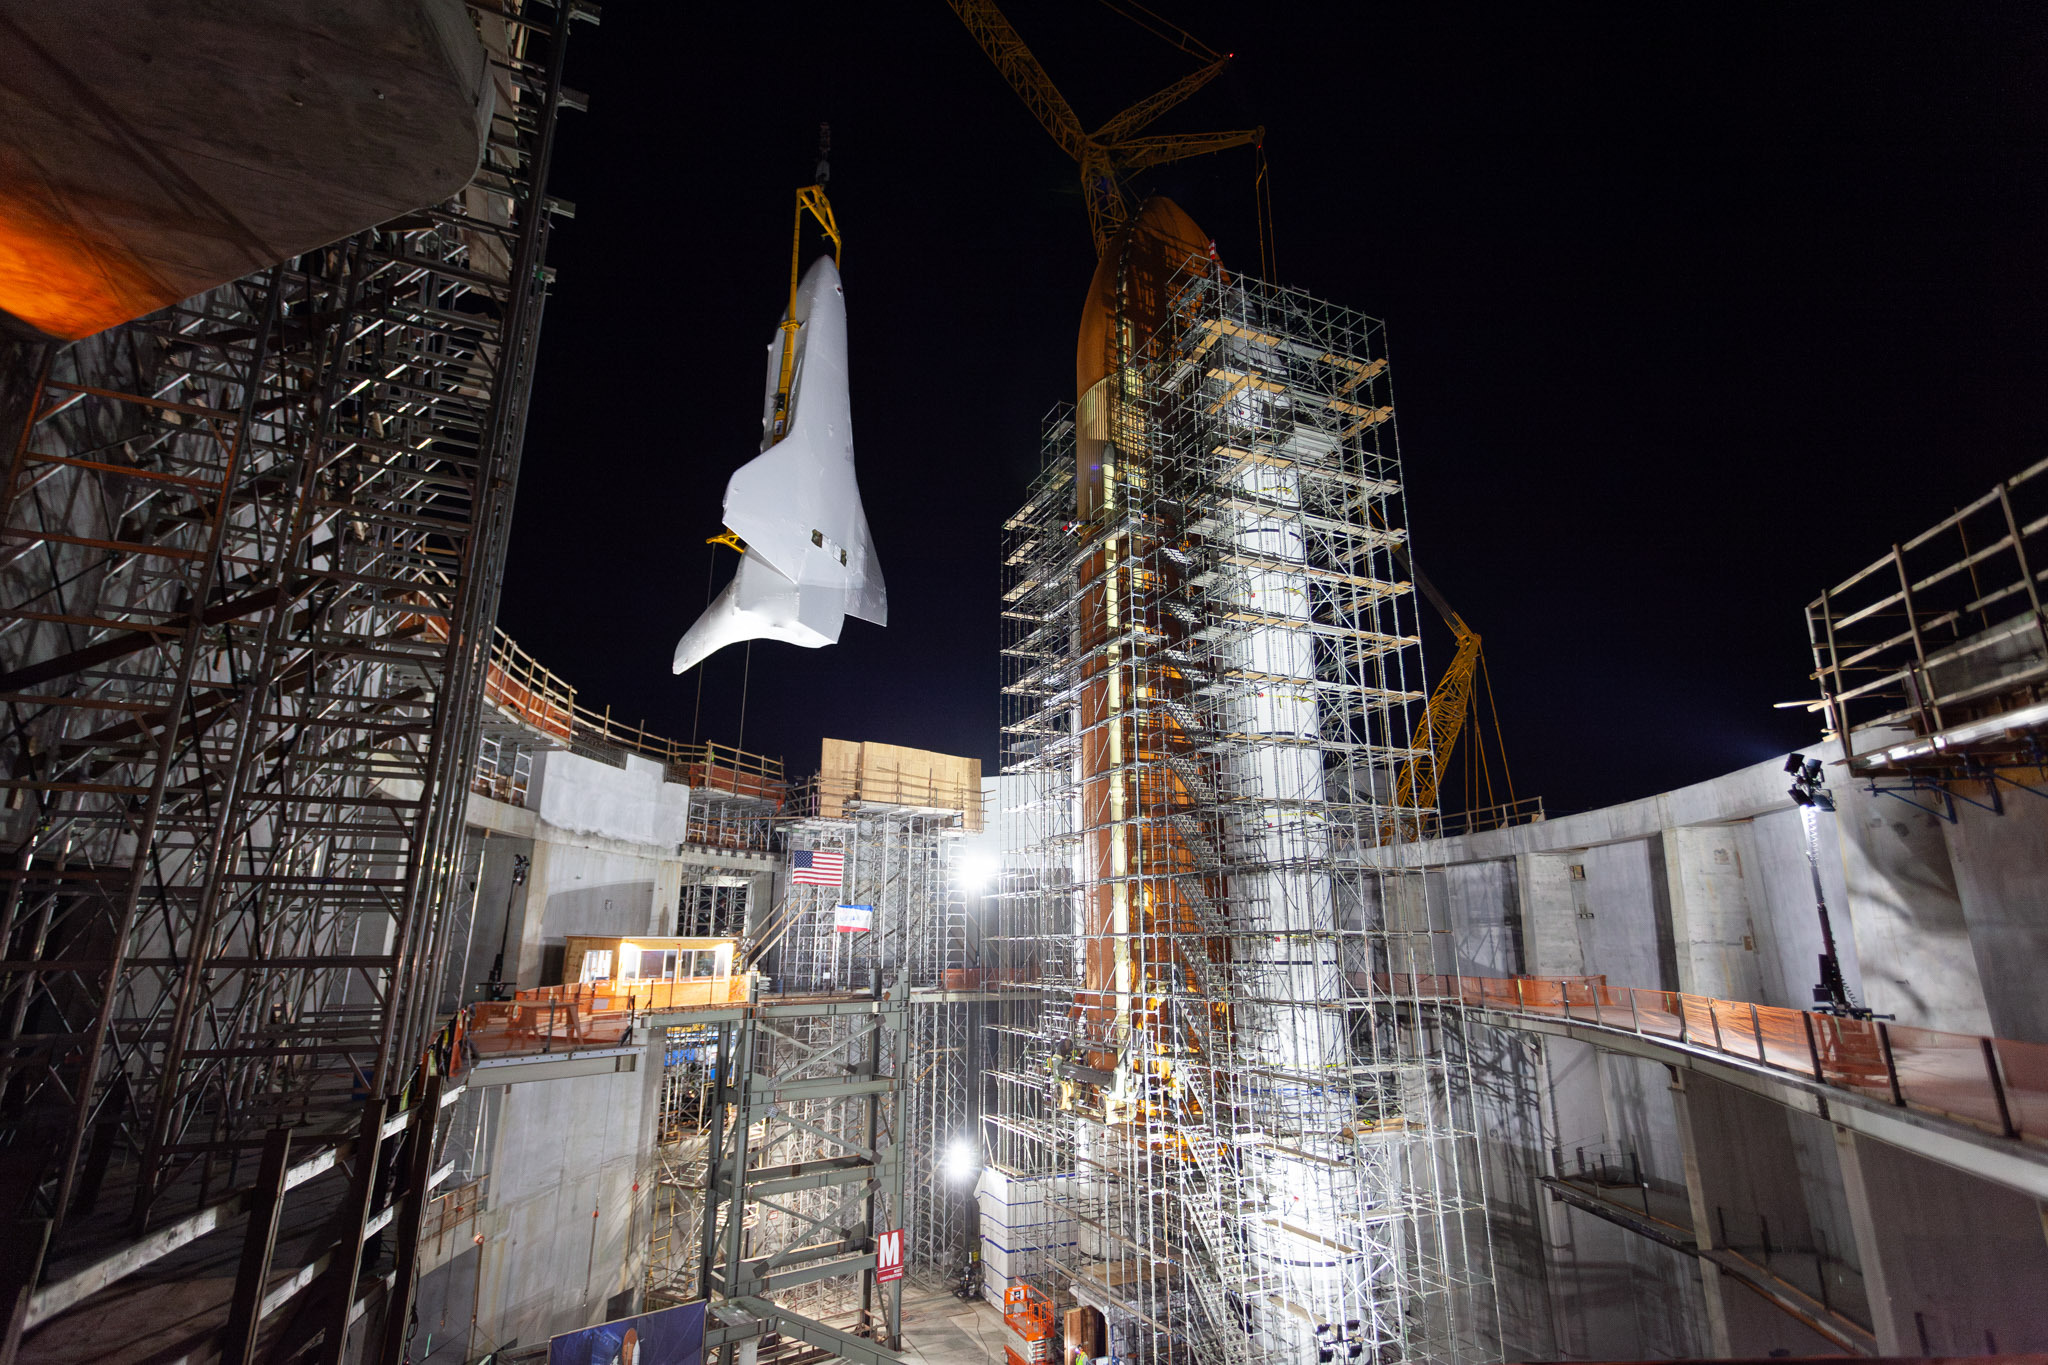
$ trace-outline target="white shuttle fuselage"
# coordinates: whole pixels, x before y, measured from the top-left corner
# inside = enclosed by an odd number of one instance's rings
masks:
[[[724,498],[724,523],[747,546],[736,576],[678,643],[671,668],[679,675],[727,645],[755,638],[780,640],[812,649],[837,642],[846,615],[886,625],[886,592],[857,488],[850,421],[845,308],[840,276],[830,255],[816,261],[799,283],[794,314],[798,327],[785,433],[776,440],[774,409],[781,371],[782,329],[769,344],[762,453],[731,475]]]

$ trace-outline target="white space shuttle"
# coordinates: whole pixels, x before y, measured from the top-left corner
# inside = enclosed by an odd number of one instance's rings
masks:
[[[747,546],[734,579],[680,640],[671,669],[679,675],[727,645],[750,639],[773,639],[811,648],[837,643],[846,614],[886,626],[886,593],[856,482],[849,409],[846,323],[842,284],[832,257],[819,258],[800,281],[793,312],[798,325],[785,433],[777,440],[774,411],[781,370],[782,329],[769,344],[762,453],[731,475],[725,494],[723,522]]]

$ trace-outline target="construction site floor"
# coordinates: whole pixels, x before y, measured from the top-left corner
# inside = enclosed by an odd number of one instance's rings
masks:
[[[935,1290],[907,1286],[903,1297],[901,1326],[905,1358],[921,1365],[1003,1365],[1005,1330],[999,1310],[984,1300],[967,1303],[948,1290]]]

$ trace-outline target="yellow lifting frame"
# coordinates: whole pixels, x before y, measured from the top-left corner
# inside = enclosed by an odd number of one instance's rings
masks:
[[[787,434],[788,404],[793,383],[796,340],[800,326],[794,316],[800,279],[801,245],[806,211],[812,215],[832,244],[835,267],[840,264],[842,243],[830,203],[822,184],[813,184],[797,190],[790,273],[789,302],[781,328],[783,336],[778,384],[774,407],[770,445],[777,443]]]

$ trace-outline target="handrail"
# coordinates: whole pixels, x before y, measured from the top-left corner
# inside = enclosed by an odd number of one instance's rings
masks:
[[[1542,822],[1547,818],[1540,795],[1460,812],[1446,812],[1441,815],[1426,817],[1423,822],[1423,837],[1450,838],[1523,824]]]
[[[1941,1116],[2021,1143],[2048,1146],[2048,1044],[1966,1035],[1668,991],[1607,986],[1604,976],[1572,978],[1375,974],[1378,986],[1403,999],[1434,1000],[1500,1012],[1563,1019],[1710,1051],[1903,1108]]]
[[[935,781],[931,774],[861,775],[852,779],[819,773],[801,779],[790,791],[790,810],[801,815],[830,817],[843,814],[849,805],[875,805],[959,811],[977,822],[984,814],[985,795],[977,786]]]
[[[647,730],[644,723],[628,726],[607,707],[599,711],[578,702],[575,688],[542,664],[500,628],[494,628],[486,679],[486,698],[503,712],[557,738],[592,742],[628,749],[672,766],[701,769],[698,783],[746,795],[779,796],[784,777],[783,761],[722,744],[682,742]],[[424,631],[445,633],[445,624],[428,618]]]
[[[1908,724],[1922,734],[1938,732],[1958,719],[1952,708],[1982,708],[1983,699],[2016,689],[2048,672],[2038,657],[2048,641],[2048,459],[2037,462],[1825,590],[1804,609],[1820,697],[1808,709],[1825,711],[1830,730],[1844,742],[1844,758],[1853,757],[1853,731],[1872,724]],[[2034,636],[2009,660],[1997,652],[2002,638]]]

